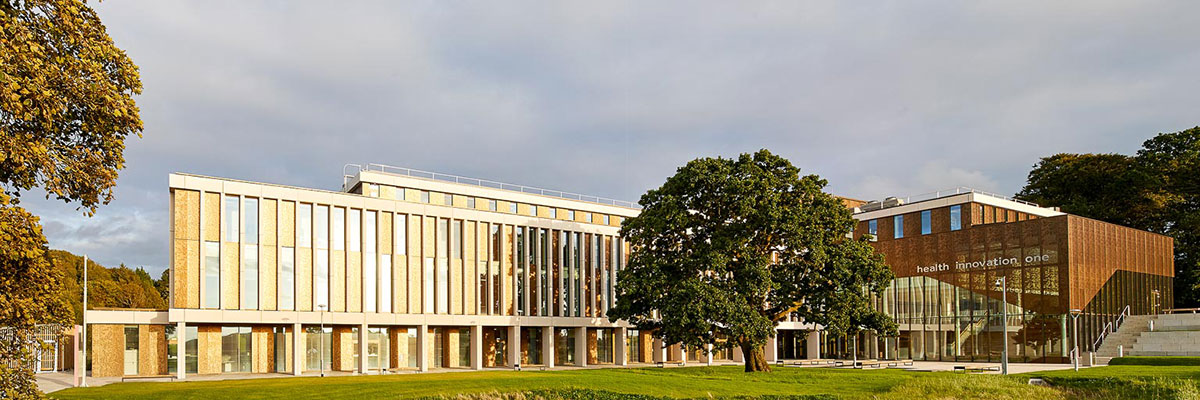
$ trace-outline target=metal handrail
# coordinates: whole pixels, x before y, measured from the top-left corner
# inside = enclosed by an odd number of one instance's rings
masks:
[[[1107,323],[1102,329],[1100,334],[1094,342],[1092,347],[1092,351],[1098,351],[1100,345],[1105,338],[1111,333],[1115,333],[1119,328],[1121,324],[1129,314],[1130,310],[1130,306],[1126,305],[1116,319]]]
[[[420,170],[374,163],[369,163],[360,170],[381,172],[391,174],[476,186],[558,198],[582,201],[635,209],[641,209],[639,205],[633,202],[547,189],[488,180]]]
[[[1038,204],[995,193],[975,189],[969,187],[959,186],[954,188],[919,194],[915,195],[911,195],[902,199],[906,203],[936,199],[956,195],[970,193],[983,195],[1020,203],[1036,207],[1041,207]]]

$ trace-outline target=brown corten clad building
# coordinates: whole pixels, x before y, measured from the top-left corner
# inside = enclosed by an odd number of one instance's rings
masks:
[[[870,235],[897,278],[876,304],[896,318],[901,330],[900,338],[875,338],[865,334],[858,338],[860,357],[893,357],[932,360],[975,361],[998,361],[1004,345],[1009,347],[1010,360],[1021,362],[1065,362],[1075,342],[1072,310],[1077,310],[1080,352],[1092,351],[1103,326],[1123,314],[1148,314],[1172,307],[1173,243],[1170,237],[1071,215],[1030,203],[966,189],[957,189],[909,203],[895,199],[863,204],[857,208],[855,236]],[[845,353],[855,348],[843,338],[825,339],[826,353]],[[1002,307],[1007,307],[1008,338],[1003,335]],[[1008,295],[1004,296],[997,284],[1002,277]]]
[[[340,192],[184,174],[170,174],[170,289],[168,310],[86,310],[93,376],[138,376],[247,373],[312,375],[327,371],[371,373],[457,369],[615,365],[667,362],[714,364],[742,362],[740,352],[667,345],[622,321],[610,322],[605,313],[616,301],[615,283],[631,249],[619,234],[620,223],[640,211],[629,202],[373,164],[345,177]],[[912,202],[843,200],[859,221],[853,236],[870,235],[897,277],[876,305],[896,318],[902,334],[897,338],[826,336],[815,325],[797,320],[783,321],[765,351],[767,361],[843,357],[933,360],[995,361],[1006,344],[1014,361],[1064,362],[1074,340],[1070,310],[1079,308],[1079,344],[1087,352],[1103,325],[1124,313],[1143,314],[1172,306],[1172,241],[1166,237],[1069,215],[1048,208],[973,191],[961,190]],[[1007,280],[1007,304],[993,283],[1002,276]],[[1001,307],[1007,307],[1009,319],[1002,322]]]

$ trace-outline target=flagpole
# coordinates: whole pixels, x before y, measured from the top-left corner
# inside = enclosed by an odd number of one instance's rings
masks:
[[[82,338],[81,338],[83,350],[81,356],[82,362],[80,363],[82,372],[81,374],[83,387],[87,386],[86,380],[87,376],[87,334],[86,311],[88,307],[88,277],[87,273],[88,269],[87,260],[88,262],[88,257],[85,253],[84,257],[83,268],[83,283],[82,332]]]

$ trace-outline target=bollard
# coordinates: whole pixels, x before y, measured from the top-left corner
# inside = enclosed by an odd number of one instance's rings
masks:
[[[1123,357],[1123,345],[1119,345],[1118,348],[1118,357]]]

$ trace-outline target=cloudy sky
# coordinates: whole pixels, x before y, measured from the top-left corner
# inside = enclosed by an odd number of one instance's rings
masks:
[[[343,164],[375,162],[635,201],[689,159],[769,149],[828,179],[833,193],[865,199],[922,193],[961,185],[1010,194],[1019,190],[1029,169],[1041,156],[1062,152],[1132,152],[1154,133],[1178,131],[1200,124],[1200,24],[1200,2],[1026,2],[670,2],[504,2],[154,1],[113,0],[94,5],[117,43],[140,67],[145,92],[137,98],[145,125],[144,138],[130,138],[115,200],[88,219],[73,207],[27,195],[24,204],[42,217],[51,247],[87,254],[107,265],[143,266],[156,275],[168,262],[167,174],[176,171],[337,190]]]

